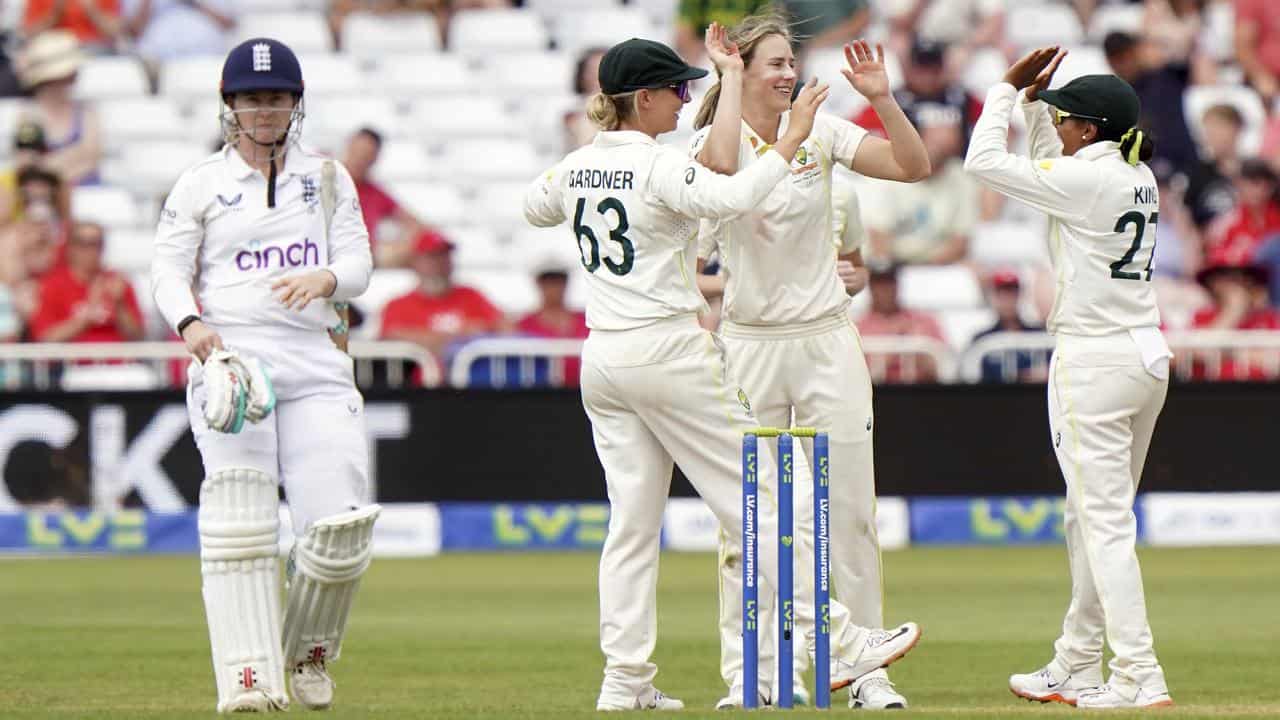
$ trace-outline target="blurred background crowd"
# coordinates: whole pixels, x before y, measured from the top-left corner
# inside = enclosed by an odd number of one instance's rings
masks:
[[[219,146],[217,79],[224,52],[239,39],[269,34],[291,45],[301,58],[307,87],[304,141],[343,160],[357,183],[378,266],[369,293],[357,303],[356,338],[406,341],[422,347],[445,364],[471,339],[514,336],[575,339],[586,335],[572,233],[526,228],[520,198],[529,179],[595,134],[583,112],[604,47],[633,35],[671,42],[689,61],[707,65],[700,34],[712,20],[728,25],[770,3],[761,0],[57,0],[5,2],[0,65],[0,349],[11,343],[173,340],[152,304],[147,274],[155,220],[164,195],[182,170]],[[1143,100],[1143,123],[1156,139],[1155,173],[1162,193],[1153,280],[1167,330],[1280,331],[1280,50],[1280,4],[1262,0],[783,0],[804,45],[796,50],[802,77],[819,76],[834,87],[826,109],[876,132],[880,121],[839,75],[842,43],[861,37],[885,44],[896,97],[925,139],[934,174],[916,185],[898,185],[842,174],[836,186],[859,196],[872,281],[853,303],[877,379],[893,383],[949,379],[935,358],[964,352],[996,334],[1040,332],[1053,296],[1042,215],[981,189],[960,168],[986,90],[1027,48],[1054,43],[1070,50],[1055,84],[1082,74],[1112,71],[1132,83]],[[1192,378],[1255,380],[1280,377],[1280,349],[1218,353],[1190,370]],[[982,380],[1043,380],[1047,344],[1031,342],[977,357]],[[704,84],[666,143],[685,146]],[[1021,118],[1014,114],[1013,148],[1026,149]],[[577,373],[571,358],[558,376],[571,385]]]

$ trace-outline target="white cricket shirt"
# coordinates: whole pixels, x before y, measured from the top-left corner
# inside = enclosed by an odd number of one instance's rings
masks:
[[[1004,82],[992,87],[971,138],[964,169],[998,191],[1046,213],[1049,217],[1049,250],[1056,277],[1056,296],[1047,324],[1049,332],[1091,336],[1107,335],[1134,329],[1159,327],[1160,318],[1151,281],[1158,216],[1158,196],[1155,177],[1145,164],[1129,165],[1122,156],[1117,142],[1095,142],[1069,157],[1062,157],[1062,146],[1043,101],[1022,102],[1028,126],[1031,157],[1021,157],[1007,152],[1009,116],[1019,92]]]
[[[289,150],[276,184],[276,208],[267,208],[267,180],[229,145],[184,172],[166,200],[157,230],[151,270],[154,298],[171,328],[189,315],[198,315],[213,328],[233,326],[274,327],[323,330],[339,322],[330,302],[313,301],[302,311],[284,309],[270,287],[278,279],[320,269],[330,269],[338,283],[330,300],[343,301],[360,295],[368,285],[373,266],[370,247],[353,181],[340,163],[335,162],[336,207],[327,242],[320,199],[321,171],[325,157],[296,145]]]
[[[835,270],[837,256],[859,249],[833,233],[832,170],[835,163],[849,167],[867,131],[832,115],[820,114],[815,118],[814,129],[793,158],[788,179],[777,185],[753,211],[727,222],[700,224],[699,256],[707,259],[718,245],[720,259],[727,277],[723,311],[725,320],[747,325],[778,325],[806,323],[846,311],[850,299]],[[771,147],[743,121],[738,172],[752,168]],[[709,126],[700,130],[691,142],[691,154],[698,154],[710,130]],[[778,135],[785,133],[790,112],[783,113]]]
[[[719,175],[638,131],[600,132],[591,144],[575,151],[531,184],[524,200],[524,214],[529,223],[545,228],[570,221],[567,233],[576,240],[588,281],[587,325],[594,330],[624,330],[645,326],[666,318],[706,310],[706,304],[694,281],[698,218],[728,219],[755,207],[788,172],[788,165],[776,151],[755,164],[754,171],[730,177]]]

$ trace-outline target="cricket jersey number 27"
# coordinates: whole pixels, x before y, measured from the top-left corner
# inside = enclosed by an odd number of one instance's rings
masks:
[[[578,198],[572,226],[578,239],[582,262],[587,271],[593,273],[597,271],[602,264],[613,274],[619,276],[627,275],[633,269],[635,252],[633,243],[625,234],[629,227],[627,212],[621,201],[613,197],[606,197],[595,206],[595,210],[609,222],[611,216],[616,222],[609,231],[609,240],[621,247],[622,255],[621,263],[608,256],[602,258],[599,241],[591,227],[584,224],[583,219],[587,203],[586,198]]]

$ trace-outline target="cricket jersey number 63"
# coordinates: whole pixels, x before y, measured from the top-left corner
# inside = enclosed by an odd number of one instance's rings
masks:
[[[603,263],[612,274],[619,276],[627,275],[633,268],[635,251],[633,243],[624,233],[630,228],[626,210],[621,201],[613,197],[607,197],[596,204],[596,212],[607,218],[608,211],[612,211],[616,215],[617,225],[609,230],[609,240],[622,246],[622,262],[616,262],[610,257],[603,257]],[[582,262],[587,271],[594,273],[602,263],[599,242],[593,230],[582,222],[586,204],[586,198],[579,198],[576,205],[573,226],[578,239]],[[589,245],[589,257],[586,249],[581,246],[584,237]]]

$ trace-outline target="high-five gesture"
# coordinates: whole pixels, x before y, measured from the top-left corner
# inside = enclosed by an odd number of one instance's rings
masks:
[[[1058,45],[1036,49],[1029,52],[1017,61],[1008,69],[1003,78],[1005,82],[1020,90],[1039,83],[1043,76],[1046,88],[1053,71],[1049,70],[1047,75],[1043,75],[1051,62],[1055,71],[1057,64],[1055,57],[1060,61]],[[1034,98],[1029,95],[1030,100]]]
[[[794,137],[798,142],[802,142],[812,131],[815,116],[819,108],[829,95],[829,85],[818,83],[817,79],[813,77],[803,88],[791,106],[786,135]]]
[[[874,56],[870,46],[866,41],[859,40],[844,46],[844,52],[848,67],[840,69],[852,87],[869,100],[873,100],[889,95],[889,81],[884,62],[883,46],[877,43]]]
[[[1037,75],[1035,79],[1026,89],[1026,98],[1031,101],[1037,100],[1039,92],[1046,90],[1049,86],[1055,73],[1063,59],[1068,54],[1068,50],[1062,50],[1057,52],[1050,64]]]
[[[727,30],[717,22],[713,22],[707,29],[705,35],[705,46],[708,56],[722,75],[731,70],[743,71],[744,67],[744,62],[740,54],[737,44],[729,41]]]

